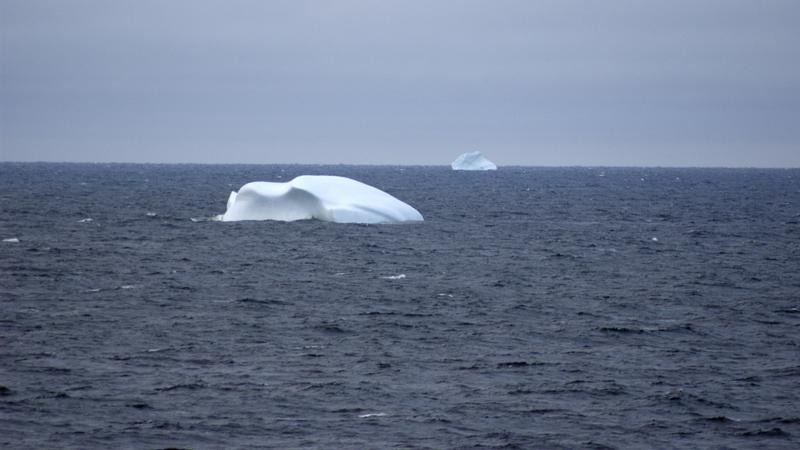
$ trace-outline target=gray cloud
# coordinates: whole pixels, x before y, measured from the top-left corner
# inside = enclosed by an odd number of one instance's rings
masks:
[[[290,162],[447,164],[461,152],[478,148],[500,164],[561,165],[693,165],[800,166],[800,30],[800,4],[793,1],[616,2],[582,1],[232,1],[206,2],[184,1],[0,1],[0,160],[207,162]]]

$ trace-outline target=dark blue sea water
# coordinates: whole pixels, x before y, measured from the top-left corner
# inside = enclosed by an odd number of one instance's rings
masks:
[[[800,448],[800,170],[553,168],[507,168],[487,173],[454,172],[442,167],[5,164],[0,164],[0,238],[20,241],[0,243],[0,448],[182,448],[425,449],[486,448]],[[425,223],[369,226],[311,221],[225,223],[205,220],[224,211],[228,193],[249,181],[286,181],[299,174],[340,174],[371,184],[416,207],[425,217]]]

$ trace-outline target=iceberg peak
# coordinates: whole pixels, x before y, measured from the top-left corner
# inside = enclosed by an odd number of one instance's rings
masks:
[[[486,158],[478,150],[460,155],[456,160],[452,162],[451,166],[453,170],[496,170],[497,166]]]
[[[264,220],[293,221],[297,220],[312,219],[342,223],[391,223],[415,221],[422,221],[423,217],[416,209],[381,190],[349,178],[337,176],[322,176],[302,175],[288,182],[253,182],[245,184],[238,192],[231,192],[227,202],[227,210],[221,217],[221,221]]]

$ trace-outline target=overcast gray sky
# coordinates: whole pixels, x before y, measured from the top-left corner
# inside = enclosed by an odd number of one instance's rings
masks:
[[[800,167],[800,1],[684,0],[657,1],[635,0],[458,0],[201,1],[197,0],[0,0],[0,160],[160,162],[448,164],[461,153],[478,149],[499,165],[632,165]]]

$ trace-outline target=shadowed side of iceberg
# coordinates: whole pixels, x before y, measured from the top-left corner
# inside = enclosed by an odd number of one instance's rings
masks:
[[[286,183],[254,182],[246,184],[238,192],[231,192],[228,201],[227,210],[222,217],[222,221],[261,220],[271,220],[288,221],[311,219],[343,223],[388,223],[422,221],[423,217],[417,210],[387,193],[373,187],[349,178],[334,176],[300,176]]]

